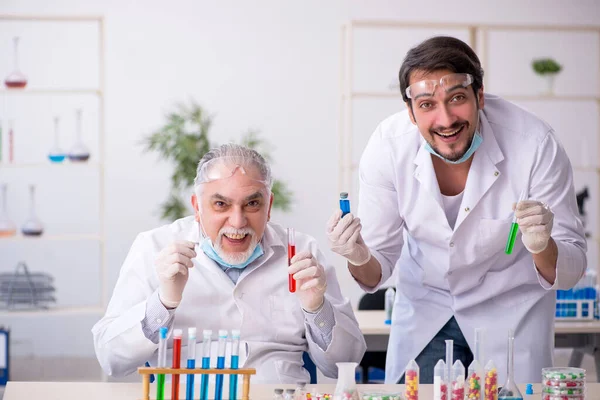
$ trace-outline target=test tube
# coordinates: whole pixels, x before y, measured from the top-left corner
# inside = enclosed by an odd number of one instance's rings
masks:
[[[203,330],[203,345],[202,368],[205,369],[210,369],[211,342],[212,330]],[[204,373],[201,377],[201,383],[200,400],[208,400],[208,387],[209,375]]]
[[[498,390],[497,392],[498,387],[497,380],[498,378],[496,366],[492,360],[489,360],[485,367],[485,391],[484,400],[498,400]]]
[[[197,329],[194,327],[190,327],[188,330],[188,348],[187,369],[195,369],[196,347],[196,337]],[[186,400],[193,400],[194,394],[194,374],[187,374],[186,385]]]
[[[13,163],[14,161],[14,137],[13,120],[9,120],[8,141],[8,159],[9,163]]]
[[[452,379],[452,383],[451,400],[464,400],[465,390],[465,368],[461,361],[462,360],[456,360],[452,368],[453,375]]]
[[[447,383],[446,374],[447,372],[445,363],[441,358],[436,364],[434,368],[434,377],[433,386],[434,394],[434,400],[447,400]]]
[[[172,368],[179,369],[181,365],[181,351],[182,335],[183,333],[181,329],[175,329],[173,332],[173,353]],[[180,374],[172,374],[171,397],[172,400],[179,400],[179,388]]]
[[[516,215],[516,211],[513,216],[511,227],[505,248],[505,253],[508,255],[512,254],[516,238],[518,231],[518,227]],[[525,191],[522,191],[519,198],[519,202],[525,199]]]
[[[224,369],[225,359],[225,355],[226,345],[228,334],[227,330],[219,330],[218,336],[218,340],[217,369]],[[223,386],[223,374],[217,374],[215,384],[215,400],[222,400]]]
[[[451,384],[453,375],[452,376],[453,356],[453,340],[445,340],[446,346],[446,358],[445,362],[447,370],[446,371],[447,382],[449,385]]]
[[[419,367],[415,360],[411,360],[408,364],[405,370],[405,400],[418,400],[419,371]]]
[[[291,260],[295,255],[296,246],[295,245],[295,233],[294,228],[287,228],[288,238],[288,266],[292,265],[291,264]],[[293,279],[293,274],[289,274],[288,279],[289,293],[295,293],[296,289],[296,282],[294,278]]]
[[[157,368],[167,368],[166,356],[167,358],[167,339],[168,327],[161,327],[159,330],[159,340],[158,355]],[[156,400],[164,400],[164,392],[165,374],[157,374],[157,393]]]
[[[339,202],[340,204],[340,208],[342,212],[342,219],[346,214],[350,213],[350,203],[348,199],[348,193],[346,192],[341,192],[340,194],[340,198]]]
[[[231,331],[232,346],[231,351],[231,358],[230,369],[238,369],[239,359],[240,330],[235,329]],[[230,375],[229,388],[229,400],[236,400],[237,394],[237,382],[238,376],[233,374]]]

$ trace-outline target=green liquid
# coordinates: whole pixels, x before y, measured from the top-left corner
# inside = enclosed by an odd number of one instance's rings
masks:
[[[164,393],[165,375],[163,374],[157,374],[157,394],[156,399],[159,400],[164,400]]]
[[[513,250],[516,238],[518,231],[518,225],[515,221],[511,226],[511,229],[509,233],[505,249],[505,253],[507,254],[511,254]]]

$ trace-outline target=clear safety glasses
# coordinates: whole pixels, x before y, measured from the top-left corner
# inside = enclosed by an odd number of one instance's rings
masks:
[[[230,178],[238,171],[243,174],[248,175],[246,169],[253,165],[242,157],[221,157],[210,160],[203,165],[198,173],[196,183],[206,183],[218,180]],[[269,184],[266,180],[256,179],[253,176],[249,176],[252,179],[269,187]],[[255,176],[261,176],[258,172]]]
[[[410,99],[416,99],[419,97],[430,97],[434,96],[435,90],[438,85],[444,89],[447,93],[459,88],[464,88],[473,83],[473,78],[471,74],[463,73],[453,73],[442,77],[439,81],[435,80],[424,80],[414,83],[406,88],[405,94]]]

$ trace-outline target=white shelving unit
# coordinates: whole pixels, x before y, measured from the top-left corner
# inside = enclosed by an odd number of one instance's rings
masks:
[[[432,23],[373,20],[355,20],[343,25],[341,31],[341,49],[339,139],[340,144],[338,190],[349,192],[352,198],[358,199],[358,165],[362,150],[378,123],[386,117],[405,108],[397,83],[397,74],[406,52],[412,47],[429,37],[442,34],[456,37],[466,42],[476,51],[483,65],[485,90],[522,106],[535,105],[544,112],[532,111],[546,120],[555,128],[569,155],[574,170],[576,191],[583,175],[588,175],[585,183],[590,185],[591,195],[585,206],[588,215],[587,228],[593,234],[588,240],[588,263],[600,273],[600,26],[509,25]],[[564,86],[553,94],[539,94],[537,90],[527,89],[533,84],[543,84],[540,78],[534,76],[529,62],[536,57],[554,56],[562,51],[558,60],[566,68],[560,73],[571,86]],[[557,116],[552,111],[552,107],[583,105],[587,110],[577,114],[577,122],[591,128],[575,131],[556,126],[550,119]],[[540,41],[533,47],[526,44],[542,34],[550,39]],[[597,144],[584,150],[590,157],[582,157],[583,147],[589,146],[590,139]],[[502,56],[502,50],[511,58],[508,64]]]
[[[47,171],[54,173],[65,171],[81,171],[90,170],[96,172],[98,201],[97,232],[85,233],[76,233],[44,234],[39,237],[25,237],[21,235],[0,239],[0,243],[10,243],[15,246],[28,243],[63,242],[80,243],[90,241],[98,244],[99,266],[97,280],[99,287],[99,301],[95,304],[83,304],[79,306],[58,306],[45,310],[28,310],[0,311],[0,317],[4,324],[14,322],[24,324],[23,319],[38,317],[40,318],[62,316],[79,316],[98,317],[102,315],[107,303],[107,276],[105,262],[105,184],[104,179],[105,145],[104,141],[105,135],[105,58],[104,43],[105,31],[104,18],[100,16],[45,16],[23,15],[0,15],[0,26],[9,24],[44,24],[51,23],[70,24],[69,29],[76,28],[76,24],[88,24],[97,30],[97,43],[92,44],[98,48],[97,59],[97,87],[66,87],[36,88],[34,83],[28,83],[28,87],[21,89],[0,89],[0,97],[6,105],[18,97],[31,101],[35,99],[59,97],[64,100],[70,96],[91,96],[97,101],[97,146],[92,155],[94,160],[83,163],[71,163],[67,161],[60,164],[54,164],[49,161],[43,160],[32,162],[18,162],[14,163],[0,162],[0,171],[5,170],[13,173]],[[80,267],[85,269],[85,261]],[[46,270],[52,275],[52,269]]]

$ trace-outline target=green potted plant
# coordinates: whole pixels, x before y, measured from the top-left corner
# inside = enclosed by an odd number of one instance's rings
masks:
[[[547,90],[546,94],[553,95],[554,80],[555,76],[562,70],[562,66],[552,58],[541,58],[539,59],[534,59],[532,62],[532,67],[535,73],[545,78],[547,82]]]
[[[174,167],[171,177],[171,188],[167,199],[161,206],[160,214],[162,219],[171,221],[191,214],[191,209],[188,205],[198,163],[202,156],[216,145],[209,140],[209,132],[212,125],[213,117],[203,108],[192,100],[189,105],[183,104],[178,104],[173,111],[166,115],[167,121],[163,126],[143,140],[144,152],[156,151],[161,158],[172,163]],[[273,207],[284,211],[289,209],[291,201],[291,193],[284,182],[275,179],[272,190],[274,197]],[[268,145],[259,135],[257,131],[248,131],[241,137],[241,143],[260,152],[266,159],[270,160]]]

